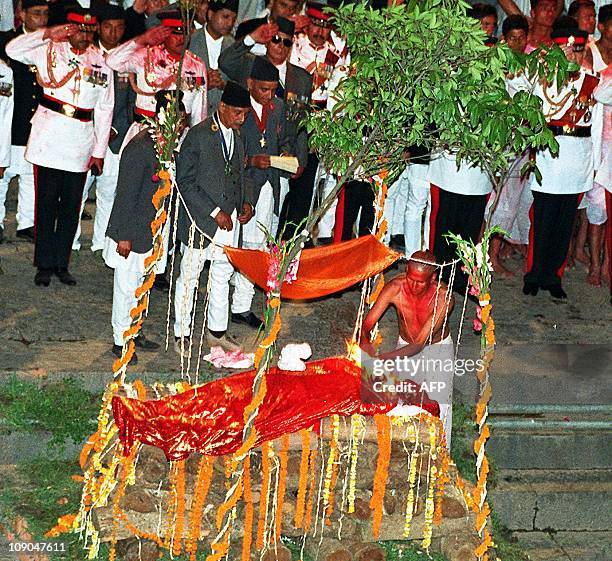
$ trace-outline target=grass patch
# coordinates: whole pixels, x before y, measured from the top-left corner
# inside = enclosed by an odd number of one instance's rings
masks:
[[[413,543],[409,541],[386,541],[378,543],[386,551],[386,561],[422,561],[426,560],[431,561],[448,561],[446,557],[441,554],[432,552],[428,553],[418,547]]]
[[[81,443],[96,430],[97,420],[101,402],[101,394],[93,394],[82,389],[77,381],[71,378],[42,386],[30,382],[18,380],[14,375],[8,383],[0,388],[0,424],[27,432],[46,431],[51,434],[50,447],[62,449],[67,440],[71,440],[75,443]]]

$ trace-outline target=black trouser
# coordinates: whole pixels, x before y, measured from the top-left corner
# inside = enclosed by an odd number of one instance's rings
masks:
[[[78,226],[82,196],[87,172],[71,172],[34,165],[35,187],[35,245],[34,264],[40,269],[67,268],[69,261],[73,240]]]
[[[285,199],[279,220],[279,232],[284,229],[284,233],[281,239],[290,239],[294,234],[299,224],[309,215],[312,202],[314,187],[319,161],[317,155],[313,153],[309,153],[306,167],[302,175],[297,179],[290,179],[289,184],[289,191]]]
[[[580,196],[579,194],[552,194],[533,191],[534,200],[530,214],[531,221],[530,240],[527,266],[528,270],[523,279],[527,283],[536,284],[543,288],[555,287],[560,285],[572,235],[573,227]]]
[[[430,236],[433,240],[432,250],[438,263],[450,262],[457,258],[457,246],[443,235],[450,233],[460,235],[465,240],[477,241],[480,234],[487,202],[487,195],[466,195],[449,192],[432,185],[432,200],[431,229]],[[458,265],[455,271],[454,288],[459,291],[463,291],[467,283],[467,277]],[[442,279],[448,282],[452,267],[444,267],[442,274]]]
[[[344,200],[342,238],[343,241],[352,239],[354,224],[361,209],[361,213],[358,228],[358,237],[372,233],[374,221],[374,191],[369,183],[360,181],[350,181],[345,185]]]

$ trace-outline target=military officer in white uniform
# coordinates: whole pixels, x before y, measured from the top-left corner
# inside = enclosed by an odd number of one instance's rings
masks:
[[[107,57],[107,63],[115,71],[132,73],[136,77],[131,77],[131,84],[136,94],[135,121],[126,134],[124,145],[142,129],[145,117],[153,117],[155,113],[155,93],[161,90],[175,89],[179,64],[185,45],[183,22],[180,11],[170,10],[156,15],[162,25],[153,28],[113,50]],[[206,67],[203,61],[191,52],[186,50],[182,64],[181,89],[184,93],[183,101],[189,116],[189,125],[193,126],[207,117],[207,90]]]
[[[71,247],[78,223],[81,197],[88,170],[92,169],[101,174],[110,134],[114,100],[113,75],[100,50],[92,45],[96,23],[95,17],[83,9],[75,8],[68,11],[65,25],[44,29],[15,38],[6,47],[7,55],[22,63],[36,66],[39,81],[43,86],[43,96],[32,120],[32,130],[24,157],[34,165],[36,197],[35,248],[34,262],[38,270],[34,282],[40,286],[48,286],[53,272],[63,284],[73,285],[77,282],[68,270]]]

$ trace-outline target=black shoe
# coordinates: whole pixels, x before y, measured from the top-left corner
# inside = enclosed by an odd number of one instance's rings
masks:
[[[1,244],[4,240],[4,230],[2,226],[0,226],[0,242]]]
[[[399,251],[404,251],[405,249],[405,243],[404,236],[401,234],[397,235],[395,235],[391,236],[389,244],[391,248],[396,250]]]
[[[26,228],[18,230],[17,229],[16,236],[18,238],[20,238],[31,242],[34,243],[34,227],[28,227],[30,228]]]
[[[522,291],[524,295],[529,295],[536,296],[538,293],[539,288],[537,284],[535,283],[525,281],[524,283]]]
[[[545,287],[541,287],[545,290],[548,290],[550,294],[553,298],[560,299],[567,299],[567,295],[566,293],[561,286],[562,285],[555,285],[553,286]]]
[[[116,356],[117,358],[121,358],[122,354],[123,347],[119,345],[113,344],[112,351],[111,349],[112,354]],[[134,353],[130,362],[130,364],[135,365],[138,363],[138,359],[136,353]]]
[[[259,329],[263,326],[263,322],[251,311],[241,313],[232,313],[231,318],[234,323],[244,324],[255,329]]]
[[[140,349],[144,351],[154,351],[160,349],[160,344],[155,342],[148,339],[142,334],[141,334],[134,340],[136,348]]]
[[[328,245],[332,244],[333,240],[333,238],[331,237],[319,237],[321,238],[317,238],[317,245],[319,246]]]
[[[170,284],[165,274],[161,274],[163,275],[156,275],[153,286],[156,290],[164,291],[168,291],[170,288]]]
[[[87,221],[92,220],[93,217],[88,211],[84,210],[81,215],[81,220]]]
[[[71,286],[77,285],[76,279],[69,273],[68,269],[64,268],[56,268],[55,273],[61,283]]]
[[[36,286],[45,286],[45,287],[49,286],[51,278],[51,271],[46,269],[39,269],[35,275],[34,282]]]

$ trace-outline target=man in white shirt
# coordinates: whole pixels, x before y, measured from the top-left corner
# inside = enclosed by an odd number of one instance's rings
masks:
[[[222,94],[225,84],[228,79],[227,75],[219,69],[219,58],[222,52],[234,43],[231,33],[235,23],[238,6],[238,0],[227,0],[220,2],[209,2],[208,7],[205,26],[193,33],[188,49],[201,59],[206,66],[207,72],[208,100],[208,114],[212,115],[216,110]]]

